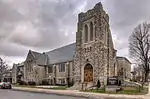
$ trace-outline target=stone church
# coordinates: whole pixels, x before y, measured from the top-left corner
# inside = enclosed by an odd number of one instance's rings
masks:
[[[97,3],[93,8],[84,13],[82,11],[78,16],[77,28],[76,37],[76,43],[75,43],[58,48],[47,52],[41,53],[29,50],[29,52],[25,61],[24,62],[24,72],[22,76],[24,80],[24,81],[28,82],[30,81],[34,81],[38,84],[39,84],[43,81],[41,80],[45,80],[49,81],[49,84],[60,85],[58,84],[63,85],[67,84],[68,81],[73,83],[74,84],[73,89],[79,89],[84,86],[89,87],[96,85],[97,81],[100,80],[101,84],[106,84],[107,82],[107,78],[113,76],[117,76],[119,71],[118,69],[116,52],[117,52],[114,47],[112,39],[112,37],[109,24],[109,16],[104,10],[101,3]],[[131,65],[131,64],[128,60],[127,62],[129,69],[130,69]],[[130,70],[129,70],[127,71],[129,75]],[[127,66],[122,66],[123,68]],[[127,78],[130,78],[130,74],[129,77]]]
[[[85,82],[87,83],[96,84],[97,80],[99,80],[103,83],[106,83],[107,77],[112,76],[116,76],[116,51],[113,46],[113,43],[110,29],[109,24],[109,18],[108,14],[104,11],[101,3],[97,3],[94,8],[87,11],[88,12],[83,13],[83,12],[79,14],[78,19],[78,26],[76,36],[76,51],[74,59],[74,66],[75,70],[74,79],[77,84],[80,84]]]

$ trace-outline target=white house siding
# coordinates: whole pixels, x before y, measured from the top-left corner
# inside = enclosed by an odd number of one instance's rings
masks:
[[[124,58],[117,58],[117,67],[118,71],[122,70],[120,69],[123,68],[123,78],[124,80],[126,76],[127,79],[131,79],[131,63],[127,60]]]

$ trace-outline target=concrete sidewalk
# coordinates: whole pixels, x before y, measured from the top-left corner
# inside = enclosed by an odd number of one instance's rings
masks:
[[[130,95],[114,94],[104,94],[96,93],[82,92],[75,90],[55,90],[47,89],[33,88],[17,87],[13,87],[13,90],[18,91],[26,91],[30,92],[45,93],[50,94],[63,95],[72,96],[79,97],[83,97],[95,99],[102,99],[100,98],[105,99],[105,98],[108,99],[106,98],[113,99],[150,99],[150,96],[144,95]]]
[[[60,86],[58,86],[35,86],[38,88],[47,88],[45,89],[56,88]]]

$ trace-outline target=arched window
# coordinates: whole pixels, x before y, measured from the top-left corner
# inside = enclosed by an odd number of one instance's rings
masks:
[[[87,42],[88,40],[88,27],[89,26],[85,25],[84,30],[84,41]]]
[[[90,26],[90,41],[94,40],[93,39],[93,23],[91,21]]]

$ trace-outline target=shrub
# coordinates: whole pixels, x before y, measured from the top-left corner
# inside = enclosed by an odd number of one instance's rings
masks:
[[[68,87],[74,86],[72,85],[74,84],[73,80],[71,81],[70,82],[71,79],[67,77],[67,83]]]
[[[97,82],[97,88],[98,90],[101,86],[99,79]]]
[[[7,80],[8,79],[4,78],[3,82],[7,82]]]
[[[119,86],[121,86],[121,80],[119,80],[118,83]]]
[[[42,80],[42,85],[49,85],[49,82],[46,80]]]
[[[74,81],[72,80],[73,81],[69,81],[68,85],[67,83],[68,87],[70,87],[74,85]]]
[[[74,81],[72,80],[70,83],[70,87],[74,85]]]
[[[24,81],[18,81],[19,85],[26,85],[28,84]]]
[[[29,81],[28,84],[31,85],[36,85],[36,82],[32,81]]]

